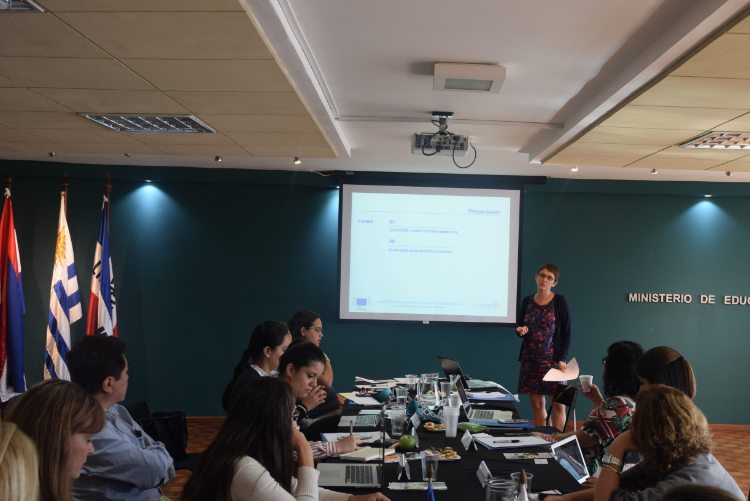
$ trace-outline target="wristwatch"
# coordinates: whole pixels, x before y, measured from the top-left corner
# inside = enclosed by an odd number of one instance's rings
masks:
[[[602,464],[611,464],[620,467],[621,469],[623,465],[623,461],[617,458],[611,454],[609,453],[608,453],[603,456],[602,460]]]

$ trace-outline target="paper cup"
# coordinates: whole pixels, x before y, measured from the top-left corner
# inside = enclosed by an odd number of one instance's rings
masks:
[[[593,380],[593,376],[589,375],[580,375],[579,378],[583,392],[589,392],[590,390],[590,385],[592,384]]]

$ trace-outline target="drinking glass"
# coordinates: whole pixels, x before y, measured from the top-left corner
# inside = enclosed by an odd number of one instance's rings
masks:
[[[395,387],[396,402],[396,406],[400,408],[405,408],[407,399],[408,392],[407,388],[401,387]]]
[[[458,391],[457,388],[457,384],[461,384],[460,379],[460,375],[456,374],[449,376],[450,379],[452,392],[453,391]]]
[[[450,400],[451,392],[451,382],[441,382],[440,384],[441,394],[440,392],[441,401],[441,405],[447,405]]]
[[[406,416],[405,409],[393,409],[391,416],[392,432],[392,436],[399,436],[403,435],[403,431],[406,424]]]
[[[429,407],[436,406],[439,402],[439,392],[437,379],[423,378],[418,387],[418,401]]]
[[[432,477],[433,481],[437,481],[437,475],[439,455],[430,451],[423,451],[421,460],[422,462],[422,466],[423,480],[428,482],[428,466],[432,466]]]
[[[518,485],[516,491],[516,495],[520,494],[520,486],[523,484],[520,484],[520,478],[521,472],[515,472],[510,475],[513,481],[515,481]],[[527,494],[531,494],[531,489],[533,474],[529,473],[526,473],[527,481]]]
[[[418,379],[417,375],[404,375],[407,380],[407,386],[408,390],[415,390]]]
[[[485,489],[486,493],[485,501],[515,501],[516,497],[517,484],[513,480],[509,480],[506,478],[492,477],[487,480]]]

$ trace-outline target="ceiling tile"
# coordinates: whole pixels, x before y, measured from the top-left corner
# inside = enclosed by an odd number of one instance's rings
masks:
[[[165,154],[161,151],[151,146],[143,144],[105,144],[83,143],[71,143],[65,145],[67,146],[79,149],[85,153],[100,154],[133,154],[156,155]]]
[[[12,128],[23,129],[46,129],[51,128],[95,130],[104,127],[73,112],[62,113],[44,112],[14,112],[0,111],[0,123]]]
[[[725,132],[750,132],[750,114],[748,114],[722,124],[714,129]]]
[[[570,145],[566,148],[561,153],[565,155],[576,156],[580,155],[601,156],[624,157],[634,156],[638,158],[654,153],[664,148],[664,146],[658,145],[617,144],[591,143],[579,143],[581,142]]]
[[[112,130],[107,129],[102,126],[100,130],[78,130],[56,129],[26,129],[23,131],[34,135],[45,140],[61,143],[81,143],[118,144],[140,144],[140,142],[122,133]]]
[[[255,157],[287,157],[291,158],[295,157],[308,158],[337,158],[335,153],[330,147],[312,146],[253,146],[247,148]]]
[[[264,114],[287,115],[307,115],[307,111],[295,92],[182,92],[173,91],[165,93],[196,114]]]
[[[707,78],[668,76],[629,104],[635,105],[652,106],[671,106],[687,108],[695,107],[737,109],[750,109],[750,80],[715,78]]]
[[[159,91],[100,90],[82,89],[55,89],[35,88],[34,90],[51,98],[80,113],[129,113],[190,114],[190,112]]]
[[[101,89],[153,90],[154,87],[115,59],[34,58],[20,57],[0,57],[0,74],[17,82],[26,87],[53,88]]]
[[[233,145],[234,143],[222,134],[218,133],[187,133],[153,132],[124,132],[122,133],[147,144],[158,145]]]
[[[149,59],[123,59],[124,63],[157,87],[163,90],[192,91],[295,91],[275,60],[171,60]]]
[[[603,122],[600,126],[609,127],[649,128],[682,130],[686,129],[697,130],[709,130],[720,124],[746,113],[750,109],[742,110],[736,110],[705,108],[684,108],[653,106],[638,106],[628,105]]]
[[[243,131],[252,132],[318,132],[319,128],[313,119],[306,114],[302,116],[255,115],[221,115],[201,114],[199,118],[212,127],[223,132]]]
[[[706,131],[703,130],[686,130],[627,128],[621,127],[606,127],[598,126],[577,141],[577,143],[597,143],[638,144],[643,145],[647,144],[667,146],[683,142]]]
[[[38,0],[44,8],[53,12],[82,12],[101,11],[116,12],[139,11],[157,11],[161,12],[176,11],[243,11],[242,7],[238,0],[128,0],[124,2],[120,0]]]
[[[235,145],[162,145],[158,147],[168,154],[182,156],[208,156],[249,157],[253,155],[239,146]]]
[[[67,112],[71,110],[38,93],[22,87],[18,88],[0,88],[0,110],[7,111],[38,111],[61,112]]]
[[[737,172],[750,172],[750,161],[744,161],[740,159],[735,161],[729,162],[713,168],[709,169],[711,171],[719,171],[724,172],[728,171]]]
[[[39,142],[43,140],[36,136],[25,132],[8,128],[0,128],[0,142]]]
[[[738,54],[747,54],[750,50],[750,36],[737,34],[725,34],[714,41],[670,74],[674,76],[750,79],[750,66],[743,64],[738,64]]]
[[[19,87],[21,86],[5,78],[1,77],[0,78],[0,88],[13,87]],[[5,68],[0,67],[0,71],[1,71]]]
[[[636,156],[619,157],[601,156],[577,155],[570,155],[560,154],[542,163],[546,165],[577,166],[617,167],[623,167],[629,163],[637,160],[642,157]]]
[[[273,59],[272,55],[245,12],[145,12],[125,13],[87,12],[83,13],[59,13],[61,18],[114,57],[119,58],[185,59]]]
[[[750,34],[750,17],[748,17],[736,24],[731,30],[730,28],[729,33],[741,33]]]
[[[82,150],[73,147],[52,143],[46,143],[38,142],[34,143],[30,142],[0,142],[0,151],[10,152],[31,153],[47,153],[51,152],[60,153],[80,153]]]
[[[655,154],[637,161],[626,166],[633,168],[662,169],[685,170],[705,170],[725,162],[725,160],[699,159],[689,158],[678,158],[662,156]]]
[[[727,161],[736,159],[750,154],[750,151],[744,150],[733,150],[725,149],[721,150],[713,149],[681,148],[678,146],[673,146],[659,152],[659,157],[680,158],[702,159],[711,160],[720,160]]]
[[[226,132],[227,136],[242,146],[324,146],[329,147],[328,143],[325,138],[321,133],[272,133],[250,132]]]
[[[19,14],[11,13],[0,15],[0,56],[60,57],[67,58],[108,58],[109,56],[81,35],[51,14]]]

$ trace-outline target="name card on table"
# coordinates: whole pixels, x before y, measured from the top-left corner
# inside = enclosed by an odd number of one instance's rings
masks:
[[[419,439],[416,430],[416,428],[412,428],[411,433],[411,437],[412,435],[415,441],[415,446],[417,447],[421,446],[419,444]]]
[[[468,430],[466,430],[461,439],[461,441],[467,451],[469,450],[472,443],[474,443],[475,450],[477,450],[477,446],[474,442],[472,435],[470,434]]]
[[[476,474],[483,488],[485,487],[487,481],[491,476],[490,471],[483,460],[480,464]]]
[[[419,427],[421,423],[421,421],[417,413],[415,412],[410,419],[410,420],[412,424],[415,429]]]

